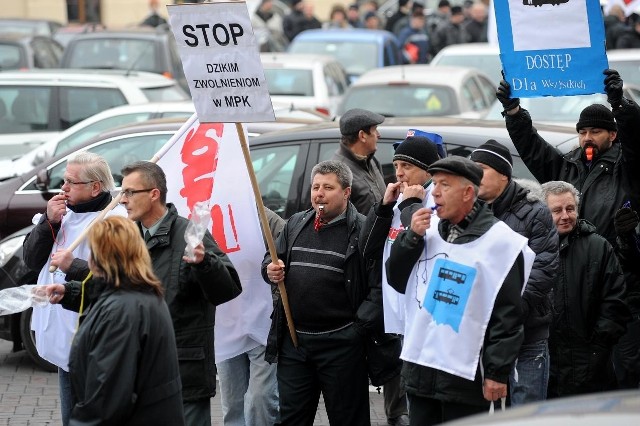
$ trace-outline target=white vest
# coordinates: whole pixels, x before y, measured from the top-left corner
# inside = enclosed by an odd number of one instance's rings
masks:
[[[37,306],[33,308],[31,328],[35,333],[37,351],[41,357],[68,372],[69,352],[72,340],[76,330],[78,313],[64,309],[59,304],[49,304],[43,307]],[[68,209],[66,215],[63,216],[61,227],[56,237],[57,241],[63,245],[54,244],[51,251],[52,254],[71,245],[82,232],[100,212],[75,213]],[[37,284],[42,285],[66,282],[66,275],[59,269],[52,273],[49,270],[51,255],[49,259],[40,272]],[[74,257],[85,260],[89,258],[90,250],[86,237],[73,251]],[[106,216],[117,215],[127,217],[126,210],[119,204],[111,211]]]
[[[385,264],[390,255],[391,247],[398,234],[405,229],[401,222],[400,215],[401,213],[398,206],[403,200],[401,193],[394,209],[394,214],[388,236],[385,243],[383,254],[382,277],[382,285],[383,305],[385,333],[404,334],[405,324],[405,295],[398,292],[388,284]],[[423,207],[430,207],[435,205],[431,192],[433,185],[432,182],[426,189],[427,192],[422,204]],[[431,216],[431,227],[437,227],[439,220],[438,216],[435,214]]]
[[[502,222],[497,222],[481,237],[465,244],[452,244],[443,240],[436,227],[431,226],[425,235],[426,251],[414,267],[406,289],[405,305],[407,318],[404,344],[401,356],[403,360],[440,370],[470,380],[474,380],[487,326],[492,313],[495,300],[500,289],[518,254],[522,252],[525,258],[525,282],[527,281],[535,254],[528,248],[527,239],[519,235]]]

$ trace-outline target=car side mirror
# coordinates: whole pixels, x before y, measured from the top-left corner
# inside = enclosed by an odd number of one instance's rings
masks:
[[[35,185],[38,190],[43,191],[47,191],[50,181],[47,169],[46,168],[37,172]]]

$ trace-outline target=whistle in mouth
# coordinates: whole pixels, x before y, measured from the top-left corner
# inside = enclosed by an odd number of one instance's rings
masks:
[[[587,161],[592,161],[593,157],[593,147],[587,147],[585,150],[586,157]]]

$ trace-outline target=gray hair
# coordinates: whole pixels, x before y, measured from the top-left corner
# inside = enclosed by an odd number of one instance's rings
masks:
[[[84,151],[76,154],[68,160],[67,164],[75,164],[81,166],[80,180],[99,182],[101,187],[101,192],[109,192],[115,189],[115,183],[109,166],[105,159],[101,156],[91,152]]]
[[[124,177],[132,173],[136,172],[140,173],[141,179],[147,188],[155,188],[159,190],[160,194],[160,201],[162,204],[166,204],[167,187],[165,174],[161,167],[154,163],[147,161],[137,161],[122,168],[121,173]]]
[[[342,189],[352,186],[353,174],[350,168],[344,162],[333,160],[328,160],[319,163],[312,168],[311,175],[311,184],[313,184],[313,180],[316,174],[320,174],[324,175],[331,174],[335,174],[340,182]]]
[[[571,193],[574,197],[576,204],[578,208],[580,199],[579,194],[576,188],[570,183],[563,181],[550,181],[541,185],[542,198],[546,201],[549,195],[560,195],[566,193]]]

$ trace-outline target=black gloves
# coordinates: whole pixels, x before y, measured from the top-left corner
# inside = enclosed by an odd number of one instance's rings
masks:
[[[618,210],[615,214],[614,219],[614,224],[616,232],[618,236],[622,236],[634,231],[640,221],[638,215],[635,211],[628,207],[623,207]]]
[[[603,73],[607,76],[604,80],[605,87],[605,91],[607,95],[607,100],[612,108],[616,108],[620,106],[622,101],[623,93],[623,82],[617,70],[610,69],[606,69]]]
[[[519,106],[520,102],[519,98],[511,98],[511,89],[509,83],[503,79],[502,79],[497,89],[496,96],[503,106],[504,110],[502,114],[504,116],[506,112],[515,108]]]

